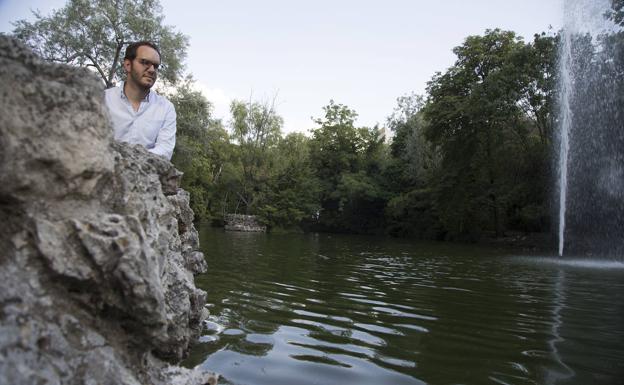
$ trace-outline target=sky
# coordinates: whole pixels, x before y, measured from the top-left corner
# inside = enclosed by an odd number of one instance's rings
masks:
[[[444,72],[456,59],[451,49],[462,44],[466,36],[483,34],[486,29],[500,28],[514,31],[528,42],[535,33],[557,31],[563,23],[563,0],[469,0],[312,0],[304,1],[282,0],[161,0],[165,22],[191,38],[185,68],[196,80],[197,86],[214,105],[214,116],[228,122],[230,101],[236,99],[271,103],[274,99],[277,113],[284,119],[284,132],[305,132],[316,126],[311,119],[323,117],[323,108],[332,99],[358,112],[357,126],[383,125],[396,106],[396,98],[410,93],[425,94],[427,83],[436,72]],[[65,0],[0,0],[0,32],[12,32],[11,20],[32,19],[31,10],[37,9],[46,14],[65,5]]]

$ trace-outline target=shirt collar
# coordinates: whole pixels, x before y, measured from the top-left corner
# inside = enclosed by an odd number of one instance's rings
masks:
[[[126,96],[124,91],[125,81],[122,81],[120,88],[120,95],[122,99],[127,99],[127,96]],[[150,96],[152,92],[151,90],[151,88],[145,97],[144,97],[143,101],[148,102],[150,101]]]

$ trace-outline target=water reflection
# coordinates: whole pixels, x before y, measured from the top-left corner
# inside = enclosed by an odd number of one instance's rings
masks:
[[[574,372],[562,359],[562,357],[558,350],[558,344],[564,341],[564,339],[559,332],[563,325],[563,320],[562,311],[565,306],[566,298],[564,288],[565,275],[564,271],[560,270],[557,276],[554,287],[554,304],[552,314],[552,337],[549,342],[550,351],[555,362],[559,363],[560,369],[555,368],[555,369],[548,372],[546,379],[546,384],[555,384],[560,381],[574,376]]]
[[[591,270],[536,262],[532,259],[502,256],[500,251],[453,245],[417,244],[392,240],[332,236],[243,234],[202,229],[202,245],[208,258],[210,274],[197,278],[197,285],[208,291],[211,315],[205,326],[205,333],[186,364],[192,366],[200,364],[223,375],[223,384],[327,384],[548,383],[558,384],[617,383],[624,372],[624,301],[616,295],[624,291],[624,270]]]

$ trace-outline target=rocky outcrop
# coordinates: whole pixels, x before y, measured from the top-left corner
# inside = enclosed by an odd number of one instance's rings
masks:
[[[166,160],[151,154],[142,148],[114,142],[103,102],[102,88],[97,79],[86,70],[43,62],[14,40],[0,35],[0,384],[203,384],[217,382],[215,377],[198,369],[188,370],[172,365],[182,359],[191,342],[197,338],[205,312],[205,293],[194,286],[193,275],[206,270],[188,202],[188,194],[179,188],[180,173]]]
[[[231,231],[254,232],[266,232],[266,226],[260,224],[257,216],[253,215],[233,214],[226,214],[224,218],[225,220],[225,230]]]

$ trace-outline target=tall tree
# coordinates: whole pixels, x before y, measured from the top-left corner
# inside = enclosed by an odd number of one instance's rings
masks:
[[[424,134],[427,123],[423,116],[424,97],[414,94],[397,98],[397,106],[387,122],[388,126],[394,133],[393,139],[390,145],[390,158],[384,175],[386,188],[391,195],[385,210],[387,225],[387,232],[393,235],[408,236],[420,238],[439,238],[440,228],[434,207],[431,188],[431,176],[439,162],[439,155],[437,149],[431,142],[427,141]]]
[[[312,131],[310,158],[321,185],[321,209],[318,223],[322,229],[345,232],[369,232],[384,225],[379,219],[383,217],[383,208],[385,204],[385,192],[381,186],[379,179],[385,156],[383,138],[378,128],[356,128],[354,124],[357,113],[344,105],[337,104],[332,100],[324,108],[325,116],[314,121],[320,126]]]
[[[403,188],[425,183],[426,175],[426,170],[432,166],[434,155],[433,149],[424,137],[424,127],[426,123],[423,117],[422,110],[425,102],[423,97],[415,94],[397,97],[397,106],[387,122],[388,126],[394,134],[390,146],[391,154],[394,160],[393,165],[398,173],[394,179]]]
[[[238,186],[234,192],[238,200],[235,210],[243,209],[245,213],[254,214],[262,196],[261,192],[270,178],[274,150],[281,136],[281,128],[283,124],[283,119],[276,112],[273,105],[266,103],[233,101],[231,105],[232,120],[231,125],[231,139],[236,142],[238,153],[238,159],[242,172],[240,176]]]
[[[559,35],[548,35],[543,32],[539,34],[535,34],[532,42],[527,43],[522,49],[517,52],[509,59],[517,70],[519,91],[520,91],[518,103],[538,135],[541,143],[548,148],[551,144],[556,115],[553,110],[554,109],[557,87],[557,60],[559,40]]]
[[[424,112],[427,123],[426,138],[440,148],[442,159],[436,178],[436,206],[443,222],[451,237],[477,238],[482,230],[491,230],[497,235],[503,234],[514,191],[525,183],[518,171],[519,163],[529,149],[530,125],[521,102],[534,78],[526,75],[524,66],[519,65],[526,56],[527,45],[511,31],[489,30],[482,36],[469,36],[463,44],[453,50],[457,57],[456,64],[443,74],[437,74],[428,85],[429,96]]]
[[[14,36],[26,42],[38,54],[47,60],[93,68],[100,77],[107,88],[114,86],[115,82],[123,77],[122,60],[125,48],[131,42],[142,40],[152,41],[159,46],[162,57],[161,78],[170,83],[175,83],[182,72],[188,44],[188,37],[163,24],[162,8],[158,0],[69,0],[63,8],[53,11],[48,17],[34,11],[35,22],[20,20],[15,23]]]
[[[291,133],[279,141],[276,151],[276,157],[272,167],[271,178],[264,191],[265,196],[259,209],[259,213],[270,228],[294,229],[313,220],[319,209],[319,195],[320,191],[318,179],[315,177],[309,154],[310,150],[309,145],[310,139],[300,133]]]

